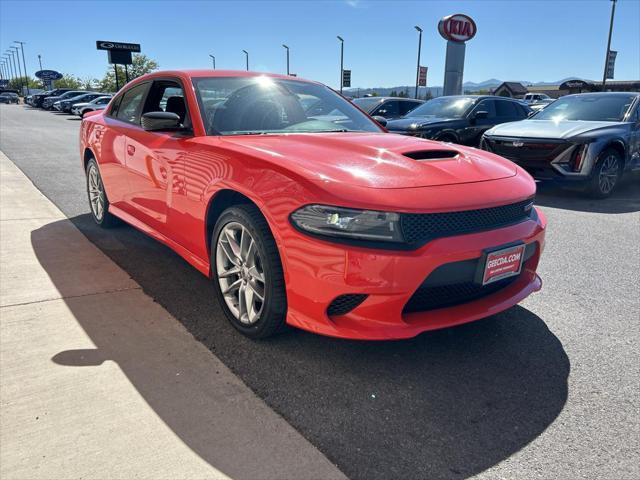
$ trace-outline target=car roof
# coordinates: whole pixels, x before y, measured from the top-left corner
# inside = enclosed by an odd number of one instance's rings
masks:
[[[319,82],[289,75],[261,72],[241,70],[218,70],[204,69],[200,70],[188,69],[183,70],[174,70],[156,71],[142,76],[136,79],[136,84],[143,80],[169,76],[187,76],[193,78],[220,77],[262,77],[260,76],[275,78],[319,84]]]

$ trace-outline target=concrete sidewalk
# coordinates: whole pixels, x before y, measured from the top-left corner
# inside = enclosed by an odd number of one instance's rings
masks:
[[[5,155],[0,152],[0,469],[1,479],[138,478],[339,479],[345,476],[282,418],[273,412],[170,315],[143,292],[135,282],[82,235],[60,211],[41,194]]]

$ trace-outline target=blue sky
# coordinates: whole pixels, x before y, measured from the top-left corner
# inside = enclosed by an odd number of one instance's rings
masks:
[[[104,40],[141,43],[143,53],[157,60],[162,68],[209,68],[209,53],[215,54],[218,68],[244,69],[244,48],[250,52],[251,70],[281,72],[285,71],[285,51],[280,44],[285,43],[291,47],[291,72],[337,87],[339,75],[339,34],[345,39],[345,68],[352,68],[352,84],[361,87],[410,85],[414,83],[417,40],[416,24],[424,28],[421,64],[429,66],[429,86],[442,85],[446,41],[437,34],[437,22],[443,16],[454,13],[466,13],[474,18],[478,27],[477,36],[467,44],[465,80],[478,82],[491,78],[507,80],[552,81],[571,76],[601,80],[609,24],[610,4],[609,0],[525,1],[385,1],[361,0],[220,2],[208,1],[26,1],[0,0],[0,50],[4,52],[16,39],[24,41],[28,69],[32,74],[37,68],[37,53],[42,55],[43,67],[84,77],[102,77],[108,65],[106,52],[96,51],[95,40]],[[616,67],[616,80],[640,79],[640,0],[618,0],[612,48],[619,51]]]

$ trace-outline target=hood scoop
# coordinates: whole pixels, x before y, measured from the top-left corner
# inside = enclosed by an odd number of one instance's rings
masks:
[[[402,154],[405,156],[419,161],[428,160],[439,160],[453,158],[457,157],[461,153],[454,150],[421,150],[420,151],[406,152]]]

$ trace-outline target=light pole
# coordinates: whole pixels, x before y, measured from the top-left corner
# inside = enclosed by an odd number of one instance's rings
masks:
[[[418,99],[419,85],[420,64],[421,48],[421,42],[423,29],[418,26],[413,27],[418,31],[419,35],[418,45],[417,64],[416,79],[415,94],[415,98]]]
[[[615,10],[617,0],[612,0],[612,5],[610,21],[610,26],[609,30],[608,39],[604,69],[602,84],[602,90],[605,91],[605,87],[607,74],[607,68],[609,59],[611,42],[613,26]]]
[[[287,45],[283,44],[282,45],[286,50],[286,71],[287,75],[290,75],[290,71],[289,64],[290,66],[289,59],[289,48]]]
[[[5,67],[8,73],[8,78],[11,82],[12,77],[11,76],[11,72],[9,67],[8,66],[7,58],[4,56],[2,57],[5,63]]]
[[[340,94],[342,94],[343,88],[343,74],[344,70],[343,66],[344,46],[344,40],[341,36],[337,36],[337,39],[341,42],[340,57]]]
[[[12,62],[13,56],[7,50],[6,55],[7,61],[10,67],[11,72],[12,76],[12,80],[15,82],[17,78],[16,72],[15,70],[15,66]]]
[[[40,70],[42,70],[42,67],[41,56],[42,55],[38,54],[38,58]]]
[[[249,71],[249,53],[245,50],[241,50],[244,52],[245,56],[246,66],[246,70]]]
[[[24,52],[24,46],[25,42],[19,41],[13,41],[16,43],[20,45],[20,47],[24,69],[26,85],[27,89],[27,95],[31,94],[30,93],[29,84],[29,78],[27,73],[27,69]]]
[[[20,63],[18,51],[19,51],[19,48],[15,46],[11,46],[10,49],[14,52],[12,52],[14,56],[14,63],[17,59],[17,64],[19,75],[19,79],[21,90],[22,95],[24,95],[23,78],[22,73],[22,69]]]
[[[215,71],[216,67],[216,63],[215,56],[210,54],[209,53],[210,58],[211,56],[213,68]]]

